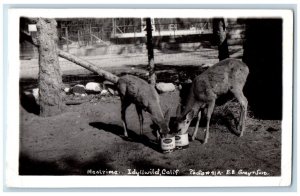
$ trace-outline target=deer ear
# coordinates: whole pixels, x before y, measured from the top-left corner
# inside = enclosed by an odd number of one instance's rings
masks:
[[[177,117],[181,115],[181,104],[179,104],[176,111],[176,115]]]
[[[192,109],[191,111],[187,113],[186,118],[186,119],[191,120],[194,118],[194,112]]]
[[[167,109],[167,110],[164,115],[165,120],[167,125],[169,125],[171,115],[170,117],[171,114],[170,109],[171,108]]]

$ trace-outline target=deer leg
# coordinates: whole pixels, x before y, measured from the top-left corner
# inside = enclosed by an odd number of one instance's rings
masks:
[[[203,115],[207,115],[207,107],[205,107],[203,111]],[[206,128],[204,128],[204,132],[206,132]]]
[[[136,110],[138,115],[140,126],[140,135],[144,134],[143,133],[143,124],[144,120],[143,116],[142,109],[136,105]]]
[[[156,139],[158,143],[159,141],[161,136],[160,135],[160,134],[159,130],[156,130]]]
[[[215,105],[215,99],[211,100],[208,104],[207,111],[207,123],[206,127],[205,136],[204,144],[207,143],[209,136],[209,129],[211,116],[213,112]]]
[[[237,99],[241,106],[241,110],[240,115],[238,128],[240,132],[240,137],[244,135],[243,134],[245,130],[245,124],[247,113],[247,109],[248,103],[247,98],[246,98],[241,90],[237,91],[233,92],[233,93]]]
[[[196,125],[194,132],[192,136],[192,140],[195,140],[198,130],[199,126],[199,124],[201,117],[201,110],[200,108],[198,113]]]
[[[121,100],[121,115],[124,131],[124,136],[128,137],[127,129],[126,114],[126,110],[127,108],[130,104],[131,103],[124,100]]]

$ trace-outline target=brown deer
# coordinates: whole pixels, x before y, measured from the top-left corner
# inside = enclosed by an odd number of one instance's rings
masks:
[[[140,134],[143,135],[143,120],[144,122],[143,114],[143,110],[150,113],[152,121],[157,125],[158,125],[160,129],[159,134],[157,131],[157,138],[158,140],[161,134],[164,138],[169,132],[169,109],[164,116],[161,108],[159,96],[154,86],[148,83],[144,80],[132,75],[126,75],[119,78],[117,84],[118,89],[121,100],[121,116],[123,123],[124,130],[124,134],[126,137],[128,136],[127,131],[126,115],[126,111],[127,107],[133,103],[135,105],[139,120],[140,126]]]
[[[209,128],[211,116],[213,112],[215,105],[216,100],[219,96],[228,92],[232,92],[232,93],[241,105],[241,109],[238,128],[240,132],[240,136],[242,136],[244,132],[245,128],[245,123],[247,112],[247,108],[248,102],[246,98],[243,93],[243,88],[247,79],[249,72],[248,66],[241,61],[236,59],[232,59],[228,58],[219,62],[211,67],[195,78],[192,84],[188,97],[187,101],[181,112],[181,105],[179,105],[177,109],[176,128],[178,133],[182,134],[186,133],[191,122],[195,114],[197,114],[197,121],[196,126],[194,132],[192,136],[193,141],[196,137],[197,133],[200,119],[201,119],[201,109],[206,108],[207,110],[207,120],[204,143],[207,143],[209,136]]]

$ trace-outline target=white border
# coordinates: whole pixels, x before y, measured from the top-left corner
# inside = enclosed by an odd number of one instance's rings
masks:
[[[197,9],[173,9],[169,10],[163,9],[95,9],[10,9],[8,15],[8,82],[7,115],[6,162],[6,185],[9,187],[37,187],[42,188],[46,187],[50,188],[91,187],[250,187],[273,186],[289,186],[291,182],[292,132],[292,113],[293,45],[293,13],[289,10],[281,10],[225,9],[227,10],[207,9],[203,10]],[[282,177],[206,177],[186,176],[182,177],[152,176],[63,176],[56,177],[52,176],[18,176],[19,136],[19,64],[19,16],[36,17],[122,17],[192,17],[199,18],[203,17],[208,18],[212,17],[239,18],[248,18],[281,17],[283,20],[283,106],[282,135]]]

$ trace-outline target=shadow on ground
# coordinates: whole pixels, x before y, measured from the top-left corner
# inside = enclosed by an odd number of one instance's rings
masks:
[[[28,95],[23,92],[20,92],[20,103],[21,105],[27,112],[32,113],[36,115],[39,115],[40,111],[40,108],[38,104],[37,104],[35,99],[33,95],[32,94],[28,94]]]
[[[112,133],[119,136],[120,137],[125,141],[134,142],[140,143],[148,147],[149,147],[158,152],[160,152],[160,150],[159,146],[156,141],[152,140],[148,137],[145,135],[140,135],[131,130],[128,129],[127,131],[128,133],[128,137],[125,137],[124,135],[124,131],[123,127],[117,125],[102,123],[104,122],[93,122],[88,124],[100,130],[104,130],[104,131]]]

